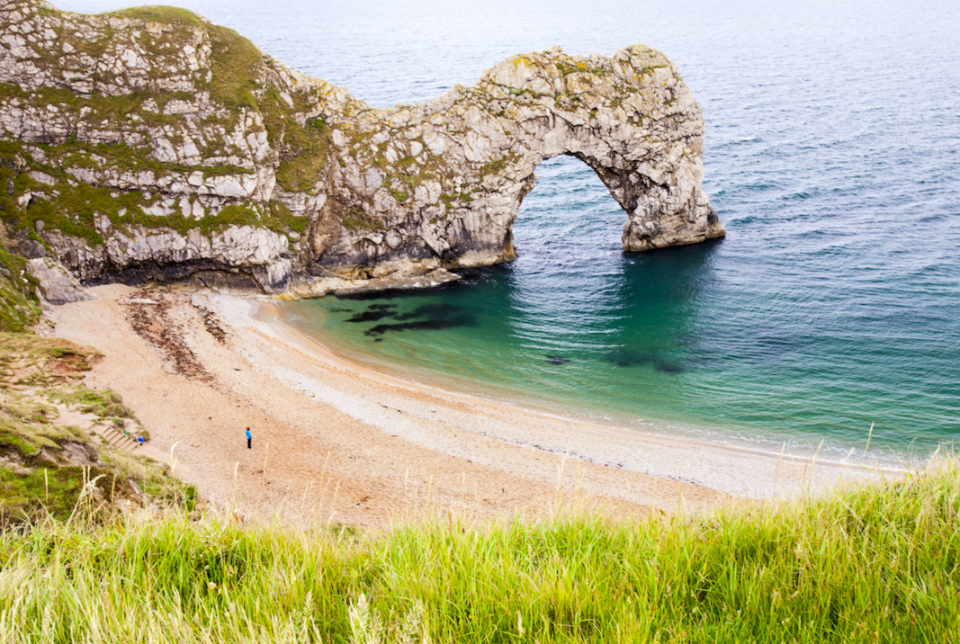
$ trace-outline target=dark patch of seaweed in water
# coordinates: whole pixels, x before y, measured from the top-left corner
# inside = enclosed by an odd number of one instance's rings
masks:
[[[655,370],[662,373],[671,374],[679,374],[687,370],[681,364],[660,361],[656,361],[654,365]]]
[[[397,304],[378,303],[369,305],[366,310],[355,314],[345,321],[354,323],[377,322],[381,320],[394,320],[375,325],[363,333],[367,336],[381,336],[389,332],[412,330],[439,330],[458,327],[474,327],[477,323],[475,316],[463,307],[446,303],[424,304],[409,312],[403,313],[397,312]],[[376,291],[336,296],[338,300],[363,302],[373,300],[399,300],[406,297],[420,297],[423,293],[418,289],[394,289],[386,291]],[[484,279],[486,270],[463,271],[463,279],[432,288],[433,292],[463,287]],[[352,309],[342,309],[348,313]],[[373,341],[382,341],[381,337]]]
[[[623,368],[627,368],[652,363],[655,370],[662,373],[671,374],[680,374],[687,370],[683,365],[675,362],[670,362],[662,359],[654,353],[648,352],[619,351],[607,353],[604,357],[604,360]]]
[[[389,332],[396,332],[410,330],[439,330],[460,327],[471,327],[477,325],[476,318],[462,307],[445,303],[427,304],[419,306],[412,311],[404,313],[398,313],[394,304],[381,304],[370,306],[366,311],[356,314],[346,321],[358,323],[363,322],[374,322],[386,319],[394,321],[377,324],[364,332],[365,336],[381,336]]]
[[[472,315],[465,313],[454,317],[448,317],[430,318],[423,320],[403,322],[397,323],[379,324],[364,332],[364,335],[369,336],[382,335],[388,332],[392,332],[410,330],[440,330],[458,327],[469,327],[476,326],[476,320]]]
[[[604,360],[624,368],[646,364],[657,361],[655,354],[647,352],[618,351],[605,354]]]
[[[390,304],[369,306],[366,311],[355,314],[346,320],[346,322],[354,323],[375,322],[387,317],[396,317],[396,305]]]
[[[435,304],[426,304],[419,306],[411,312],[393,316],[397,321],[404,321],[424,317],[436,319],[452,317],[456,317],[464,312],[463,307],[444,303],[439,303]]]

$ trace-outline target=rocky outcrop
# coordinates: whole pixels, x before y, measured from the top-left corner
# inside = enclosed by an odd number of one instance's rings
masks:
[[[63,13],[37,0],[0,0],[0,210],[22,252],[53,253],[81,281],[176,279],[207,270],[237,275],[267,291],[309,295],[344,286],[344,280],[397,280],[514,259],[511,229],[525,195],[534,187],[536,165],[559,154],[573,155],[592,167],[627,214],[622,243],[626,252],[693,243],[725,234],[702,191],[703,120],[692,94],[663,54],[639,45],[609,56],[569,57],[559,49],[513,57],[486,71],[474,87],[459,87],[426,104],[374,110],[342,89],[287,69],[233,32],[180,9],[148,7],[92,16]]]
[[[60,263],[49,257],[39,257],[27,261],[26,270],[37,281],[42,297],[50,304],[59,305],[74,302],[94,299],[94,296],[85,290],[74,276],[67,272]]]

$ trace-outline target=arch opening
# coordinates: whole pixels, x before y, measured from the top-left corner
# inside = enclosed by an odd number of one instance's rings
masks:
[[[624,213],[596,173],[586,164],[574,156],[564,154],[544,160],[536,169],[536,182],[534,187],[521,201],[518,215],[510,229],[508,243],[512,245],[516,260],[568,264],[572,261],[595,262],[601,258],[622,254],[621,236],[625,221]]]

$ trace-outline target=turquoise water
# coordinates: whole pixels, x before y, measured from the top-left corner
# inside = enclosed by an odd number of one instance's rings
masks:
[[[301,302],[284,307],[291,321],[347,356],[417,380],[628,425],[748,441],[778,449],[781,444],[842,454],[864,445],[871,422],[876,424],[871,448],[922,454],[960,436],[960,152],[960,4],[952,0],[751,3],[708,0],[504,3],[378,2],[327,3],[202,0],[178,3],[240,31],[293,67],[344,86],[375,105],[422,101],[477,78],[481,70],[513,53],[544,49],[559,43],[570,53],[606,52],[638,41],[660,49],[677,63],[703,109],[706,122],[705,187],[729,234],[725,241],[634,256],[622,255],[619,238],[625,217],[590,170],[574,159],[553,159],[537,169],[540,180],[524,204],[514,231],[520,258],[511,265],[469,272],[462,283],[442,290]],[[79,0],[57,3],[61,8],[88,11],[116,8],[124,3]]]
[[[467,272],[464,283],[434,291],[399,292],[344,299],[331,297],[285,305],[290,321],[347,356],[410,378],[627,425],[754,442],[768,447],[815,448],[823,438],[828,454],[864,446],[871,423],[876,423],[872,447],[924,452],[957,435],[960,379],[955,298],[943,297],[956,290],[956,276],[923,262],[894,268],[866,259],[850,264],[861,253],[798,226],[794,232],[769,233],[752,242],[741,234],[720,242],[630,256],[620,252],[618,235],[623,216],[596,178],[573,159],[557,159],[541,167],[542,184],[528,200],[515,229],[521,258],[511,265]],[[890,286],[890,272],[901,275],[898,284]],[[759,253],[761,244],[779,249]],[[789,217],[781,226],[795,228]]]

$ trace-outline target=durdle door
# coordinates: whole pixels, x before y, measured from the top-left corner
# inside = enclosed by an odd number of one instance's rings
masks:
[[[411,279],[426,284],[450,278],[445,269],[494,264],[515,258],[511,230],[524,196],[534,187],[536,165],[559,154],[573,155],[592,167],[627,214],[622,240],[626,252],[689,244],[725,235],[701,188],[704,123],[698,106],[672,63],[656,50],[637,45],[608,56],[571,57],[558,49],[515,56],[486,71],[474,87],[459,87],[425,104],[374,110],[342,89],[287,68],[232,31],[179,8],[147,7],[91,16],[65,13],[37,0],[0,1],[0,210],[17,251],[64,268],[84,283],[188,278],[297,296],[315,295],[360,284],[389,284]]]

